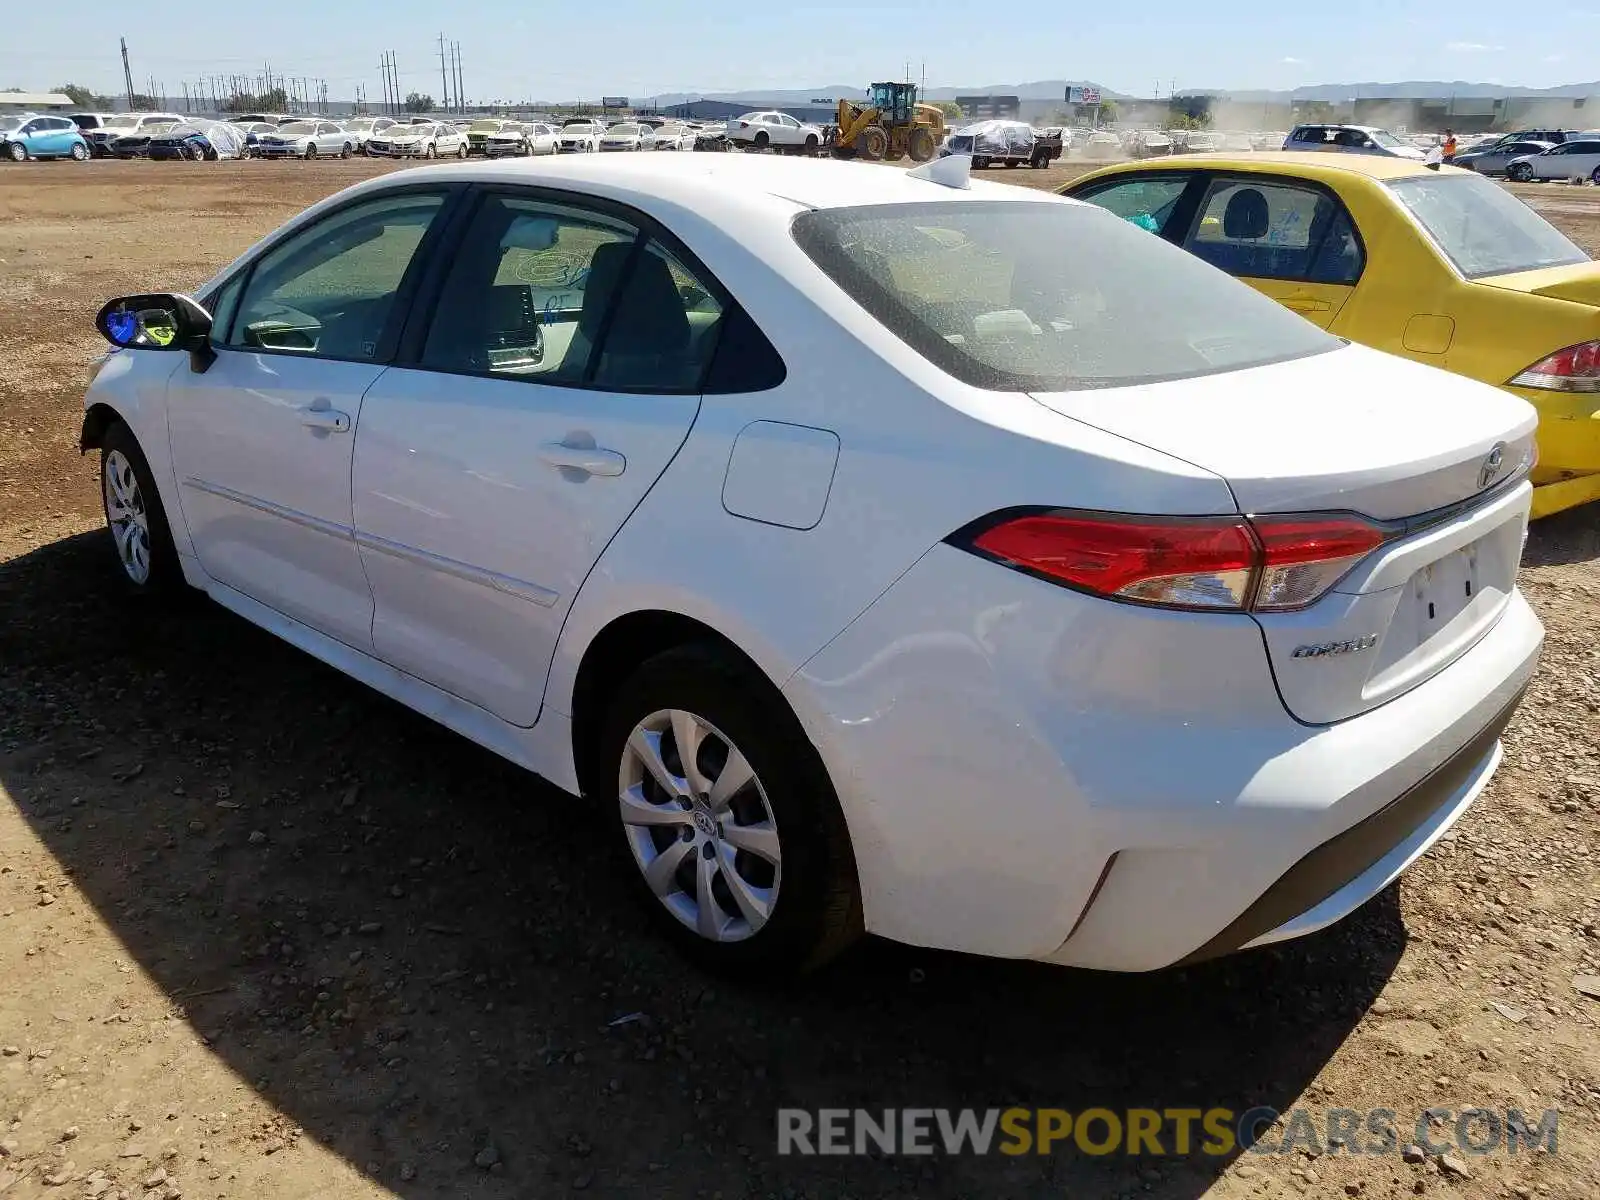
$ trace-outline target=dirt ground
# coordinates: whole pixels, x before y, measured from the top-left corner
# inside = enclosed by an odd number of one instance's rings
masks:
[[[1179,971],[1125,978],[867,944],[826,973],[786,992],[740,990],[704,978],[664,949],[623,894],[597,819],[570,799],[202,601],[172,612],[131,605],[118,587],[96,493],[96,461],[74,450],[95,308],[117,292],[189,288],[302,206],[383,167],[353,163],[33,165],[0,169],[0,829],[0,1197],[527,1197],[574,1193],[710,1199],[874,1196],[1187,1197],[1410,1196],[1585,1200],[1600,1193],[1600,1007],[1574,980],[1600,974],[1600,520],[1594,506],[1543,522],[1531,533],[1522,583],[1549,629],[1543,668],[1507,735],[1505,765],[1470,814],[1402,882],[1339,926],[1302,942]],[[1424,1108],[1559,1109],[1558,1151],[1419,1161],[1338,1153],[1164,1157],[778,1158],[774,1139],[778,1107],[1008,1106],[1393,1109],[1404,1141]],[[1518,189],[1600,255],[1600,190]],[[1082,168],[991,174],[1041,186]]]

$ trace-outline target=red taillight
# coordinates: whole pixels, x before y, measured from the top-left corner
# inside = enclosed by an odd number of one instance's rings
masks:
[[[1113,599],[1172,608],[1280,611],[1302,608],[1314,602],[1387,537],[1383,530],[1358,517],[1346,515],[1162,518],[1054,511],[999,517],[952,536],[952,542],[994,560],[1065,586]]]
[[[1510,380],[1511,385],[1547,390],[1578,392],[1600,392],[1600,341],[1591,341],[1562,349],[1532,365]]]

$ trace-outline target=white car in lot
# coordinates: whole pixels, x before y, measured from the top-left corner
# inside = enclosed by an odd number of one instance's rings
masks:
[[[561,154],[598,152],[600,140],[606,128],[599,123],[578,121],[566,124],[556,133],[555,144],[556,153]]]
[[[367,142],[374,136],[379,136],[398,123],[391,118],[383,117],[359,117],[342,123],[343,127],[351,136],[355,143],[358,152],[365,153]]]
[[[452,125],[429,123],[397,124],[368,140],[367,149],[369,155],[387,157],[411,157],[432,158],[448,156],[466,158],[468,154],[468,143],[464,134]]]
[[[1135,972],[1297,937],[1336,921],[1385,888],[1469,807],[1500,761],[1499,735],[1536,666],[1543,630],[1515,583],[1530,504],[1535,411],[1510,393],[1342,341],[1200,260],[1092,205],[967,178],[964,156],[905,171],[747,155],[598,156],[395,172],[316,203],[188,297],[148,293],[108,302],[96,323],[113,346],[89,384],[80,445],[100,452],[109,552],[126,587],[155,595],[191,587],[327,663],[601,807],[619,863],[667,935],[720,970],[793,971],[824,959],[864,930],[915,944]],[[142,609],[131,608],[125,636],[147,636]]]
[[[813,153],[822,145],[823,131],[819,126],[803,123],[788,114],[777,111],[750,112],[728,121],[725,126],[725,135],[731,143],[740,148],[765,149],[772,147],[788,149],[802,149]]]
[[[553,127],[543,123],[520,123],[508,122],[499,132],[489,135],[484,144],[484,152],[487,157],[497,157],[554,154],[556,135]]]
[[[1600,185],[1600,138],[1570,140],[1540,153],[1513,158],[1506,166],[1506,174],[1511,180],[1520,182],[1575,179],[1588,180]]]
[[[667,124],[650,131],[646,141],[645,149],[661,151],[691,151],[694,147],[696,133],[687,126],[679,124]]]
[[[630,122],[622,122],[605,128],[598,141],[598,151],[603,153],[627,151],[634,152],[646,149],[653,132],[648,126]]]
[[[355,151],[358,144],[356,136],[334,122],[321,120],[297,120],[281,124],[271,133],[259,136],[256,144],[257,152],[263,158],[279,158],[294,157],[310,159],[320,156],[348,157]]]

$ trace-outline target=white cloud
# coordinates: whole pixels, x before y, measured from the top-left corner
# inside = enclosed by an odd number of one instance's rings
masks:
[[[1498,45],[1492,45],[1484,43],[1461,41],[1453,41],[1446,44],[1447,51],[1458,53],[1478,53],[1502,51],[1505,47]]]
[[[1306,64],[1306,60],[1291,56],[1285,56],[1280,60],[1281,64],[1286,65],[1300,66]]]

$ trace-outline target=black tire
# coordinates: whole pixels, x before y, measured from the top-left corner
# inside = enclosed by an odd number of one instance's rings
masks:
[[[1533,177],[1532,167],[1524,163],[1510,165],[1507,171],[1508,177],[1514,181],[1526,183],[1531,181]]]
[[[729,653],[713,645],[690,645],[669,650],[646,662],[615,692],[589,772],[596,800],[604,806],[622,862],[638,896],[667,937],[695,962],[719,974],[748,978],[788,977],[820,966],[850,945],[862,933],[861,904],[847,828],[822,762],[791,710],[771,684]],[[744,754],[765,794],[766,808],[781,838],[782,864],[770,917],[756,932],[740,941],[714,941],[701,936],[673,915],[647,884],[629,841],[619,804],[620,781],[628,739],[639,722],[664,709],[685,709],[711,724]],[[691,851],[685,866],[698,861]]]
[[[882,161],[890,150],[890,140],[886,131],[880,126],[865,127],[854,140],[858,158],[868,161]]]
[[[341,159],[347,159],[351,157],[353,150],[352,144],[347,142],[342,146],[341,153]]]
[[[464,160],[469,157],[469,146],[465,141],[458,146],[457,157]]]
[[[12,142],[7,145],[7,152],[12,161],[17,162],[22,162],[27,161],[29,156],[26,146],[19,142]]]
[[[119,420],[111,423],[101,438],[101,483],[102,505],[118,572],[127,588],[137,595],[166,596],[183,592],[184,579],[168,521],[148,463],[130,429]],[[111,504],[112,489],[107,482],[108,467],[117,461],[115,456],[120,456],[132,469],[148,531],[149,569],[147,579],[138,580],[124,564],[113,527]]]
[[[86,161],[91,157],[86,147],[83,143],[75,143],[71,150],[70,155],[73,160],[81,162]]]
[[[991,163],[987,156],[979,155],[973,158],[972,164],[972,169],[987,169]]]
[[[318,152],[315,142],[308,142],[304,157],[308,161],[317,157]]]
[[[753,140],[753,144],[756,150],[761,151],[765,151],[768,147],[770,143],[770,137],[766,131],[762,130],[757,132]]]
[[[907,143],[908,156],[915,162],[924,163],[932,159],[937,151],[937,144],[932,131],[925,126],[916,126],[910,132]]]
[[[425,152],[424,157],[428,159],[434,159],[437,155],[436,144],[431,142],[427,146]]]
[[[1590,177],[1590,181],[1600,187],[1600,167],[1596,167]]]
[[[818,138],[813,134],[809,134],[806,139],[804,146],[804,151],[807,156],[814,156],[818,153],[819,145]]]

